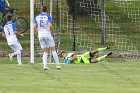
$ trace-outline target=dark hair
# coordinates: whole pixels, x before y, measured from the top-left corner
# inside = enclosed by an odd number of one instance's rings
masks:
[[[6,21],[11,21],[13,16],[11,15],[13,14],[7,14],[6,19],[8,20]]]
[[[47,12],[47,6],[42,6],[42,12]]]
[[[67,52],[63,51],[61,52],[60,52],[59,56],[62,57],[62,54]]]

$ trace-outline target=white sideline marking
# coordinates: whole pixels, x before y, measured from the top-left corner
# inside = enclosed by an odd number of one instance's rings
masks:
[[[57,64],[55,63],[46,63],[49,64]],[[62,64],[66,64],[64,63],[59,63]]]
[[[35,61],[35,64],[44,64],[39,62],[36,63]],[[46,63],[49,64],[57,64],[55,63]],[[59,63],[62,64],[66,64],[64,63]]]

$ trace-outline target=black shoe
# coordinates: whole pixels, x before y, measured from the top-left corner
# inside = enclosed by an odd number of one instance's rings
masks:
[[[110,49],[110,45],[109,47],[108,45],[106,49]]]
[[[113,54],[114,53],[110,52],[106,55],[109,56]]]

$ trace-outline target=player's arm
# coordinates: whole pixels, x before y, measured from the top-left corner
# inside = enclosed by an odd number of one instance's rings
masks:
[[[37,24],[34,24],[34,30],[35,34],[38,34],[37,29],[38,28]]]
[[[48,16],[48,29],[49,27],[52,32],[54,35],[54,29],[52,23],[52,17],[50,16]]]
[[[19,31],[14,31],[14,35],[15,34],[18,36],[22,36],[23,37],[25,35],[18,32]]]
[[[6,39],[6,37],[5,33],[2,33],[2,37]]]
[[[51,22],[50,23],[49,21],[48,26],[50,29],[51,30],[53,31],[54,29]]]
[[[2,29],[2,37],[6,39],[6,35],[5,34],[4,29]]]
[[[72,61],[77,60],[78,56],[77,58],[77,55],[73,55],[72,60],[74,60]]]
[[[37,22],[35,17],[34,24],[34,31],[37,36],[38,33],[38,27]]]
[[[54,29],[51,22],[48,23],[48,29],[49,27],[51,32],[52,31],[53,36],[54,34]]]
[[[64,59],[64,63],[69,64],[74,64],[74,62],[72,61],[77,60],[78,56],[77,58],[77,55],[73,55],[72,57],[68,57]]]
[[[14,33],[16,36],[22,36],[23,37],[25,35],[17,31],[16,25],[13,23],[12,25]]]

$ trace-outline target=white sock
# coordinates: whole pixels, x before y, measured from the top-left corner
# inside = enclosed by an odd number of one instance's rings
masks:
[[[17,56],[18,64],[22,64],[21,59],[21,54],[18,54]]]
[[[43,65],[46,66],[47,66],[47,61],[48,53],[44,52],[43,57]]]
[[[21,51],[19,50],[15,51],[17,52],[12,53],[13,57],[15,55],[21,55]]]
[[[52,54],[55,61],[56,65],[59,65],[59,59],[57,54],[56,51],[53,51]]]

